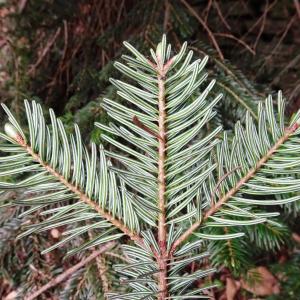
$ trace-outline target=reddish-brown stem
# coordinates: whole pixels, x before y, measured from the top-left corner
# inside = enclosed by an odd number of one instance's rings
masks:
[[[165,72],[166,72],[163,66],[157,65],[158,77],[158,83],[159,93],[158,97],[159,119],[158,118],[159,135],[162,139],[158,139],[159,144],[158,147],[158,205],[160,210],[158,224],[158,241],[160,249],[160,253],[157,258],[157,261],[160,272],[159,273],[159,281],[158,285],[159,289],[158,299],[163,300],[167,297],[168,293],[167,288],[167,260],[168,256],[166,243],[167,239],[166,221],[165,194],[166,190],[165,173],[166,145],[166,115],[165,92],[165,80],[164,82]]]
[[[96,259],[97,266],[99,271],[99,278],[100,278],[102,283],[102,287],[104,299],[107,299],[108,296],[107,296],[110,290],[109,283],[107,275],[107,272],[106,261],[104,257],[105,256],[99,255]]]
[[[29,145],[28,146],[20,136],[17,140],[22,147],[24,147],[28,154],[32,156],[35,161],[37,162],[46,170],[58,180],[72,192],[77,195],[80,200],[88,205],[100,214],[104,218],[111,223],[125,234],[129,236],[132,240],[143,246],[144,243],[142,238],[136,233],[132,231],[120,220],[115,218],[108,212],[107,212],[102,208],[94,201],[84,193],[76,186],[71,183],[60,174],[53,168],[48,164],[42,160],[40,156],[36,153],[33,150]]]
[[[221,177],[218,181],[211,195],[211,201],[210,199],[211,206],[213,206],[215,202],[215,197],[216,193],[219,189],[220,186],[225,179],[232,174],[237,170],[241,168],[242,167],[238,166],[234,168],[222,176]]]
[[[137,116],[134,116],[132,119],[133,123],[140,128],[152,135],[158,139],[163,140],[162,137],[161,137],[156,133],[149,128],[141,122]]]
[[[239,182],[220,199],[219,198],[218,202],[209,209],[201,220],[195,223],[178,238],[173,244],[170,253],[173,254],[177,247],[189,237],[199,226],[211,216],[218,212],[221,207],[233,196],[237,193],[244,184],[249,181],[272,156],[277,150],[290,136],[299,126],[296,122],[292,127],[286,129],[285,133],[274,145],[266,154],[266,155],[259,160],[255,167],[254,167],[242,178],[241,178]]]

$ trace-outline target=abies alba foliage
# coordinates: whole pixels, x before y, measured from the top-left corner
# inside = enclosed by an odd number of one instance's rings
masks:
[[[63,228],[62,239],[43,251],[46,253],[92,231],[93,237],[74,247],[70,245],[68,256],[113,240],[120,240],[127,263],[113,266],[120,276],[120,281],[128,287],[122,295],[116,290],[107,295],[111,299],[196,299],[207,297],[207,289],[212,288],[205,279],[215,272],[215,268],[201,263],[208,259],[215,265],[220,264],[220,252],[225,262],[234,268],[239,266],[230,255],[235,251],[241,263],[245,254],[236,241],[247,235],[261,243],[266,248],[273,248],[280,243],[284,233],[276,219],[278,213],[269,210],[268,206],[285,205],[299,200],[300,131],[299,124],[300,113],[296,113],[290,121],[284,120],[285,103],[280,92],[275,106],[271,96],[263,102],[258,102],[255,113],[248,111],[243,119],[235,124],[233,133],[224,131],[217,120],[217,109],[223,95],[214,93],[215,80],[208,81],[204,68],[209,58],[196,59],[185,43],[176,55],[164,36],[156,49],[150,49],[149,56],[145,56],[127,42],[123,43],[131,55],[124,55],[122,63],[117,61],[114,66],[126,77],[126,81],[110,79],[122,101],[103,99],[102,105],[111,120],[109,124],[95,124],[103,133],[101,137],[105,146],[92,143],[87,147],[83,143],[79,128],[75,123],[73,135],[68,134],[62,121],[50,110],[47,122],[39,103],[25,101],[25,109],[28,127],[23,129],[8,108],[3,105],[9,120],[1,136],[6,142],[0,144],[0,151],[6,154],[0,158],[1,176],[14,176],[14,182],[0,182],[2,193],[17,189],[26,190],[26,196],[12,200],[10,205],[27,207],[21,214],[21,218],[37,212],[42,221],[29,224],[19,238],[58,227]],[[232,247],[227,256],[223,253],[224,247]],[[256,226],[258,233],[254,236],[250,226]],[[192,262],[197,262],[198,268],[188,268]]]

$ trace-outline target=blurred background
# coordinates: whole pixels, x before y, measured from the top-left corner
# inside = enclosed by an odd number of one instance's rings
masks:
[[[0,0],[0,101],[10,106],[20,120],[24,119],[23,99],[35,99],[45,108],[52,107],[71,129],[73,121],[78,123],[85,138],[99,141],[101,132],[93,126],[94,121],[108,122],[100,106],[102,97],[116,97],[109,83],[109,78],[121,76],[113,69],[113,63],[125,52],[121,42],[128,41],[145,54],[149,53],[149,48],[154,47],[161,38],[162,33],[166,33],[176,52],[184,41],[188,41],[190,47],[199,58],[209,54],[208,73],[217,78],[216,93],[222,91],[225,95],[225,101],[218,109],[218,120],[229,131],[236,120],[242,118],[247,109],[255,116],[255,102],[262,100],[270,93],[275,95],[277,90],[282,90],[287,101],[287,114],[292,115],[300,106],[300,2],[296,0],[242,0],[238,1],[224,0],[80,0],[75,1],[53,0]],[[251,299],[253,294],[270,299],[300,299],[299,241],[299,219],[300,203],[283,209],[285,214],[282,220],[284,228],[271,251],[263,246],[251,256],[253,266],[265,265],[261,275],[265,276],[265,271],[276,275],[273,283],[265,291],[241,290],[239,277],[242,271],[234,277],[229,267],[222,270],[218,279],[222,287],[214,296],[218,299]],[[0,211],[0,298],[14,297],[17,290],[26,283],[26,288],[41,285],[58,273],[66,266],[60,263],[65,252],[63,248],[54,255],[42,257],[38,254],[42,245],[56,239],[55,234],[35,236],[26,241],[15,243],[14,238],[19,232],[21,221],[14,217],[15,211],[7,209]],[[97,299],[97,290],[92,279],[87,283],[82,285],[83,297],[68,290],[62,297],[57,290],[45,295],[45,299]],[[4,113],[0,112],[0,125],[2,125]],[[72,265],[72,260],[66,263]]]
[[[108,78],[115,75],[112,66],[113,61],[119,58],[123,51],[122,42],[126,39],[142,51],[147,51],[157,43],[164,31],[168,34],[168,38],[177,49],[186,40],[200,58],[205,54],[211,55],[211,63],[224,78],[231,75],[229,70],[222,69],[222,63],[228,68],[233,67],[238,69],[236,76],[242,72],[253,88],[248,95],[253,99],[265,97],[267,93],[281,89],[288,100],[290,114],[300,106],[300,34],[299,25],[300,19],[299,2],[291,0],[210,1],[196,0],[177,0],[173,1],[153,0],[136,1],[132,0],[112,0],[78,1],[50,0],[46,1],[30,0],[13,1],[1,0],[0,22],[0,99],[21,113],[21,107],[24,98],[40,100],[45,107],[53,107],[57,114],[85,124],[87,133],[91,132],[89,125],[102,114],[99,108],[99,99],[110,92]]]

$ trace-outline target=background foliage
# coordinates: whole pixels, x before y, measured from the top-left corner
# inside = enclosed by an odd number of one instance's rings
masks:
[[[210,54],[209,68],[217,80],[216,94],[222,89],[226,100],[218,109],[218,122],[228,129],[232,128],[233,123],[244,115],[245,109],[256,115],[254,102],[263,99],[268,92],[282,89],[287,100],[289,115],[299,108],[300,90],[299,68],[300,54],[299,50],[300,38],[298,27],[300,14],[298,1],[199,1],[161,1],[157,0],[135,1],[124,0],[80,1],[0,1],[0,92],[1,100],[16,112],[19,119],[24,117],[23,98],[35,99],[45,108],[51,107],[68,123],[77,122],[86,140],[91,136],[97,143],[100,131],[93,126],[94,121],[107,122],[107,117],[100,107],[103,96],[117,98],[109,84],[108,78],[119,76],[112,67],[112,62],[120,56],[122,40],[128,40],[142,52],[157,43],[164,31],[168,34],[168,39],[178,50],[182,41],[187,40],[195,52],[201,57],[205,54]],[[65,248],[59,249],[55,254],[39,255],[57,236],[53,233],[43,233],[15,243],[14,239],[25,220],[14,217],[18,214],[14,209],[1,208],[0,251],[0,297],[22,288],[36,287],[45,283],[54,276],[75,263],[76,257],[66,261],[62,266],[60,262],[65,253]],[[282,261],[288,261],[280,266],[285,269],[289,290],[297,289],[294,277],[297,272],[295,265],[289,261],[298,259],[299,255],[291,238],[291,232],[297,233],[299,204],[284,207],[280,222],[284,224],[271,248],[269,242],[258,244],[257,235],[267,236],[264,228],[249,229],[246,238],[231,248],[236,250],[236,263],[226,249],[215,257],[214,261],[221,271],[219,279],[224,283],[228,277],[236,276],[255,265],[268,265]],[[68,298],[68,292],[76,298],[74,287],[80,287],[80,297],[100,297],[99,289],[93,280],[98,277],[96,268],[90,267],[74,275],[69,282],[50,291],[48,295]],[[108,273],[111,283],[115,284],[113,270]],[[287,291],[283,290],[284,298],[295,299]],[[109,266],[119,258],[109,259],[105,262]],[[215,296],[222,297],[221,289]]]

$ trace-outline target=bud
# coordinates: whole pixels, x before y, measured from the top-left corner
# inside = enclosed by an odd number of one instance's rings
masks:
[[[19,138],[20,140],[20,135],[16,128],[10,123],[6,123],[4,127],[4,130],[7,135],[17,141]]]
[[[58,239],[61,235],[60,231],[57,229],[55,228],[50,231],[51,236],[55,239]]]

